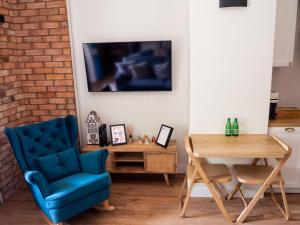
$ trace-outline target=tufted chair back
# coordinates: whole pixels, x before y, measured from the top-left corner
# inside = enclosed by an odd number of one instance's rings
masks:
[[[11,143],[14,143],[12,147],[18,161],[20,165],[22,172],[24,173],[28,170],[38,170],[38,165],[37,167],[35,158],[50,155],[63,151],[71,147],[75,147],[77,151],[77,131],[78,131],[76,119],[74,116],[68,116],[65,118],[59,118],[44,122],[23,126],[15,128],[7,128],[5,132],[9,138]]]

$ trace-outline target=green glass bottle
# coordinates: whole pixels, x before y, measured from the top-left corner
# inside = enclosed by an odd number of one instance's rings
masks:
[[[239,130],[238,119],[236,118],[235,117],[234,122],[232,128],[232,135],[234,136],[238,136],[239,134]]]
[[[229,119],[228,117],[225,129],[225,136],[231,136],[232,134],[232,129],[230,117]]]

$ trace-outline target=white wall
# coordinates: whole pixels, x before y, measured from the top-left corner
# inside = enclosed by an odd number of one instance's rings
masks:
[[[298,4],[297,26],[296,35],[295,45],[294,60],[292,67],[279,67],[273,68],[272,90],[279,92],[280,97],[278,106],[283,107],[295,107],[300,108],[300,4]]]
[[[275,26],[276,0],[248,0],[249,7],[245,8],[218,8],[218,1],[205,0],[190,0],[190,110],[189,133],[224,133],[226,117],[239,117],[241,133],[267,133],[269,102],[271,83]],[[209,195],[207,188],[202,185],[196,185],[193,189],[192,196],[205,196]],[[249,163],[249,160],[216,159],[212,161],[229,164],[240,163]],[[246,196],[253,196],[255,190],[250,189],[246,191]],[[234,182],[224,188],[232,189]]]
[[[161,123],[165,123],[175,127],[174,137],[179,143],[179,163],[184,164],[186,159],[183,147],[183,136],[188,133],[223,133],[227,117],[239,117],[241,133],[267,133],[269,100],[271,85],[272,64],[275,26],[275,16],[276,0],[249,0],[248,8],[233,8],[219,9],[218,1],[202,0],[97,0],[69,0],[69,6],[72,30],[72,41],[77,89],[77,96],[80,113],[81,133],[85,134],[84,121],[89,111],[96,110],[100,115],[102,120],[109,124],[122,123],[135,125],[135,134],[156,135]],[[173,43],[173,92],[97,93],[89,93],[87,89],[82,47],[82,42],[132,41],[149,40],[171,39]],[[86,136],[82,135],[84,145]]]
[[[238,117],[240,121],[240,128],[242,133],[267,133],[268,119],[269,101],[271,82],[273,53],[275,24],[275,17],[276,1],[272,0],[248,0],[249,7],[245,8],[226,8],[220,9],[217,1],[190,0],[190,123],[190,133],[224,133],[224,130],[227,117]]]
[[[164,123],[174,127],[175,129],[173,136],[179,143],[179,164],[185,164],[186,159],[185,152],[183,148],[183,138],[188,132],[188,85],[189,81],[188,68],[188,1],[176,0],[69,0],[70,21],[72,29],[72,40],[77,90],[78,105],[80,112],[80,120],[83,143],[86,143],[85,136],[84,122],[87,115],[91,110],[96,110],[103,121],[109,124],[125,123],[126,125],[132,124],[135,129],[134,133],[142,135],[147,134],[151,136],[157,134],[161,124]],[[173,48],[173,78],[173,92],[155,92],[89,93],[87,87],[82,47],[82,43],[87,42],[137,41],[143,40],[172,40]]]

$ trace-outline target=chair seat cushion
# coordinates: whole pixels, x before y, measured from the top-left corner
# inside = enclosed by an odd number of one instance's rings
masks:
[[[241,165],[237,164],[239,165],[234,165],[233,168],[239,182],[247,184],[251,184],[256,185],[263,184],[266,180],[273,170],[273,167],[269,166],[259,165]],[[280,180],[279,176],[277,176],[273,182],[274,183],[278,183]]]
[[[47,208],[50,209],[63,207],[88,195],[103,189],[108,188],[111,183],[111,179],[108,173],[96,174],[79,173],[61,179],[49,184],[52,191],[52,194],[48,196],[45,200]]]
[[[53,154],[41,157],[37,157],[36,160],[39,169],[45,176],[49,182],[51,182],[70,175],[80,172],[80,168],[77,154],[75,148],[69,148],[69,149]]]
[[[227,166],[223,164],[203,164],[201,166],[207,176],[209,180],[218,183],[224,183],[228,182],[232,179],[231,175]],[[191,180],[195,169],[195,166],[191,165],[188,165],[187,172],[188,179]],[[195,182],[199,182],[203,183],[203,179],[201,177],[199,173],[197,173],[195,178]]]

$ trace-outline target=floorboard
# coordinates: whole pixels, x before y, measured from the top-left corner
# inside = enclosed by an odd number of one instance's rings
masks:
[[[187,218],[180,218],[178,215],[178,195],[183,176],[173,175],[170,179],[172,186],[168,188],[164,183],[164,179],[162,175],[114,175],[112,188],[111,203],[117,208],[111,212],[101,212],[91,209],[75,217],[67,222],[73,225],[172,225],[176,224],[181,225],[206,225],[227,224],[224,220],[215,203],[209,198],[192,198],[187,210]],[[47,225],[41,214],[34,203],[30,193],[24,186],[18,190],[17,193],[0,206],[0,225]],[[300,225],[300,194],[288,194],[288,198],[292,219],[286,222],[278,210],[272,203],[270,197],[266,197],[260,200],[251,215],[247,220],[245,224],[278,225],[282,224],[295,225]],[[225,203],[230,214],[236,219],[243,208],[243,203],[239,198]]]

